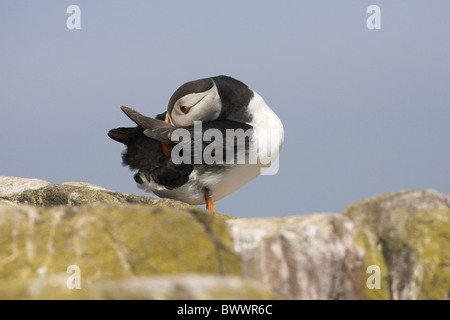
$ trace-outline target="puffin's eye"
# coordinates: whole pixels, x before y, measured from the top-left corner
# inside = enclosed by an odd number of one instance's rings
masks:
[[[183,114],[187,114],[190,108],[190,107],[183,105],[180,106],[180,110]]]

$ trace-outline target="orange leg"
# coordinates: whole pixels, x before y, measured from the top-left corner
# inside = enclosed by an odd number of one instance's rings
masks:
[[[206,205],[206,209],[211,211],[216,213],[215,208],[212,195],[207,191],[209,190],[205,190],[205,197]]]

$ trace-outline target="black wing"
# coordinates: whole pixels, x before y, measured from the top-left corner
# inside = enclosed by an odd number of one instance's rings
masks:
[[[168,189],[178,188],[187,182],[193,169],[195,146],[201,146],[202,156],[208,146],[218,138],[222,139],[220,148],[214,148],[211,155],[219,162],[213,164],[207,163],[212,166],[223,163],[227,160],[226,155],[232,151],[234,156],[233,161],[235,161],[239,152],[244,150],[247,156],[253,128],[251,125],[234,121],[224,120],[202,123],[202,129],[201,136],[195,133],[196,127],[185,128],[191,137],[189,144],[192,152],[190,162],[188,163],[174,164],[170,156],[165,155],[161,146],[161,142],[173,147],[179,142],[170,140],[175,130],[179,129],[160,119],[165,118],[165,113],[158,115],[156,119],[145,116],[130,108],[122,106],[122,111],[139,126],[132,128],[119,128],[110,130],[107,135],[114,140],[125,144],[128,148],[122,153],[123,164],[128,166],[133,170],[139,170],[135,177],[136,182],[142,183],[139,173],[144,174],[148,181],[153,180],[157,183],[164,186]],[[226,140],[229,128],[233,132],[239,132],[244,133],[244,139],[235,136],[231,142]],[[197,135],[202,140],[198,142]],[[219,155],[213,154],[220,151]]]
[[[214,148],[214,152],[220,151],[222,155],[222,162],[225,162],[227,153],[233,152],[234,160],[237,160],[237,156],[239,152],[245,152],[246,156],[249,151],[250,140],[253,133],[253,127],[249,124],[228,120],[221,120],[204,123],[202,123],[201,134],[195,134],[196,127],[191,127],[184,129],[175,127],[168,123],[161,120],[155,119],[145,116],[130,108],[124,107],[120,107],[135,123],[144,128],[144,134],[149,138],[163,142],[173,147],[178,141],[172,140],[172,135],[175,130],[185,130],[189,132],[190,140],[190,145],[191,151],[193,151],[195,146],[201,146],[201,152],[204,153],[205,149],[212,142],[218,142],[217,139],[220,138],[222,148]],[[199,137],[202,141],[197,141]],[[192,152],[192,161],[194,156]],[[221,157],[215,157],[216,160]]]
[[[136,127],[132,128],[119,128],[113,129],[108,132],[108,136],[114,140],[126,145],[126,148],[122,154],[122,160],[123,164],[128,166],[133,170],[138,170],[134,177],[135,181],[141,185],[143,182],[141,176],[142,173],[149,182],[153,180],[157,183],[164,186],[168,189],[174,189],[182,186],[189,180],[189,176],[193,169],[193,165],[184,163],[177,165],[172,162],[171,158],[165,155],[163,151],[159,140],[152,139],[143,134],[144,129],[140,124]],[[138,113],[133,112],[125,112],[133,121],[145,124],[145,118],[143,122]],[[133,110],[123,106],[128,111]]]
[[[170,137],[171,132],[175,129],[171,124],[164,121],[158,119],[154,119],[143,115],[133,109],[123,106],[121,108],[124,113],[133,121],[139,126],[146,130],[143,131],[145,135],[151,138],[168,144],[172,144]],[[154,133],[149,136],[148,132]]]

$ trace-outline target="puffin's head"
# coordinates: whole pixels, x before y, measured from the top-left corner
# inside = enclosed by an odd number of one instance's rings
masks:
[[[193,126],[195,121],[207,122],[217,120],[221,114],[222,108],[222,102],[216,85],[212,78],[206,78],[185,83],[175,91],[170,99],[167,110],[166,120],[170,122],[177,127],[182,127]]]

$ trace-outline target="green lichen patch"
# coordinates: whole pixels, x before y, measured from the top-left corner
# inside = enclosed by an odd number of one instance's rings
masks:
[[[364,291],[364,299],[371,300],[385,300],[390,299],[388,279],[388,270],[382,254],[380,246],[377,242],[376,236],[365,226],[359,226],[354,232],[354,241],[356,247],[364,251],[364,259],[362,269],[364,285],[363,283]],[[368,285],[367,282],[373,283],[370,276],[375,275],[374,272],[369,269],[370,266],[377,266],[380,271],[380,287],[376,288]]]
[[[91,204],[111,204],[128,203],[151,204],[157,200],[156,198],[126,194],[107,190],[105,189],[98,189],[88,186],[64,185],[50,185],[39,189],[31,190],[26,190],[14,196],[13,202],[42,206],[55,206],[64,205],[77,206]]]
[[[95,205],[101,205],[108,204],[112,205],[125,204],[136,204],[149,205],[161,208],[192,209],[197,207],[178,201],[170,199],[150,197],[124,193],[113,191],[87,184],[78,184],[73,183],[69,184],[52,184],[36,189],[26,189],[14,194],[0,194],[4,199],[14,203],[49,207],[65,205],[72,206]]]
[[[424,191],[403,191],[396,193],[383,195],[356,203],[345,210],[344,214],[357,223],[366,226],[375,234],[388,269],[388,275],[390,294],[392,299],[448,299],[450,284],[450,253],[448,249],[450,245],[450,198],[432,190]]]
[[[71,264],[80,267],[84,280],[90,282],[134,276],[144,276],[156,274],[191,273],[226,274],[239,274],[240,270],[239,260],[231,248],[231,241],[223,219],[216,214],[207,213],[200,209],[197,215],[206,215],[199,219],[192,212],[180,209],[162,208],[139,205],[105,205],[72,207],[68,206],[44,207],[0,205],[0,281],[10,281],[14,279],[26,279],[33,281],[43,275],[63,274]]]
[[[434,211],[419,211],[413,218],[409,220],[405,227],[410,246],[414,248],[414,259],[420,264],[422,276],[421,288],[418,299],[438,299],[449,298],[450,288],[450,216],[448,211],[440,210]]]

